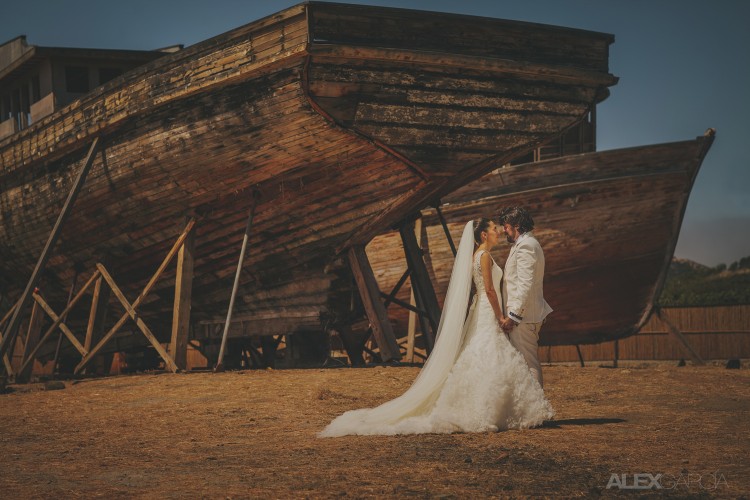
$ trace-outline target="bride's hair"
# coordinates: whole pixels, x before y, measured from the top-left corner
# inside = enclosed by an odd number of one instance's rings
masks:
[[[491,221],[491,219],[485,218],[480,218],[473,221],[473,225],[474,231],[473,230],[474,240],[477,246],[482,244],[481,233],[488,229]]]

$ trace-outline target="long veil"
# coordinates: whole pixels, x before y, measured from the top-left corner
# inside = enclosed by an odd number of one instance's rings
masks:
[[[396,433],[392,427],[403,420],[428,413],[434,404],[444,383],[461,351],[468,324],[472,322],[471,313],[467,319],[467,307],[472,281],[472,259],[474,250],[473,221],[466,224],[460,241],[444,303],[434,347],[427,361],[409,389],[400,396],[375,408],[348,411],[335,419],[320,433],[318,437],[329,437],[353,434],[391,434]]]

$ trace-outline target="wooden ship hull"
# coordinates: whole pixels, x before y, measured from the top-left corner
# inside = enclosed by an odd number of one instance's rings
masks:
[[[0,142],[0,288],[6,309],[21,294],[92,141],[98,137],[104,143],[59,238],[39,288],[48,302],[61,311],[76,273],[84,279],[103,261],[127,297],[137,296],[191,216],[196,218],[192,304],[192,325],[224,319],[252,195],[260,193],[236,303],[232,335],[278,334],[321,329],[321,317],[330,307],[334,274],[326,270],[348,247],[365,243],[418,209],[524,153],[579,121],[617,80],[607,71],[611,35],[517,22],[425,12],[311,2],[299,5],[137,68]],[[172,321],[175,271],[170,267],[137,311],[163,341]],[[84,325],[87,312],[71,312],[67,323]]]
[[[457,242],[465,222],[473,218],[496,216],[504,206],[526,206],[537,224],[534,232],[545,251],[546,271],[544,285],[545,297],[554,310],[541,330],[540,345],[565,345],[595,343],[634,335],[647,321],[666,277],[693,182],[703,160],[713,141],[711,129],[705,136],[689,141],[582,154],[501,168],[445,197],[441,209],[453,238]],[[421,243],[438,299],[442,304],[452,267],[453,255],[435,209],[422,211]],[[366,248],[381,289],[390,291],[404,271],[405,265],[393,265],[403,254],[400,236],[396,231],[377,236]],[[399,337],[406,336],[409,311],[393,306],[388,310]],[[510,246],[503,241],[493,252],[497,262],[502,266]],[[410,287],[407,281],[397,296],[405,302],[409,301]]]

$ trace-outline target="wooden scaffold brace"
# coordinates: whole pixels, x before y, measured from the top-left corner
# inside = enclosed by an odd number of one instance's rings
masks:
[[[76,374],[81,373],[130,317],[138,328],[164,361],[167,369],[173,372],[184,369],[184,365],[179,366],[156,338],[137,312],[137,308],[147,297],[153,287],[175,256],[180,253],[176,286],[180,287],[180,282],[192,281],[191,277],[179,276],[189,267],[192,273],[192,267],[184,262],[187,252],[193,252],[190,248],[184,250],[186,242],[192,237],[195,219],[190,219],[170,251],[137,298],[131,303],[127,299],[103,263],[96,263],[96,269],[86,282],[70,300],[64,310],[58,315],[36,290],[32,295],[36,305],[54,321],[24,358],[19,373],[28,372],[40,349],[52,336],[58,328],[83,358],[74,370]],[[103,305],[101,298],[105,295],[105,283],[125,309],[125,312],[110,330],[91,348],[99,316],[98,311]],[[184,346],[172,351],[177,359],[184,360],[187,348],[186,333],[190,307],[188,293],[184,289],[175,293],[175,309],[174,316],[178,318],[178,324],[173,326],[172,345],[181,345],[181,340],[174,335],[185,336]],[[63,320],[93,285],[93,290],[88,322],[83,345]],[[184,319],[186,310],[188,319]]]
[[[165,363],[167,369],[176,373],[180,368],[176,365],[174,360],[167,352],[136,311],[138,307],[147,297],[172,260],[179,252],[195,226],[195,219],[191,218],[173,246],[169,252],[136,299],[132,303],[128,301],[110,274],[101,263],[97,263],[97,270],[109,286],[115,296],[120,302],[126,311],[120,318],[92,349],[86,354],[75,369],[75,374],[80,373],[83,369],[115,334],[129,318],[133,320],[138,328],[154,348]],[[181,300],[177,292],[174,299]],[[186,350],[187,343],[186,338],[184,344]],[[173,339],[173,344],[177,343],[176,339]],[[190,307],[186,303],[182,306]],[[179,311],[175,314],[179,316]]]
[[[672,323],[663,311],[662,308],[658,306],[654,308],[654,312],[666,328],[669,334],[678,344],[681,348],[692,360],[695,365],[700,366],[705,365],[705,361],[701,357],[690,344],[687,339],[674,323]]]
[[[440,319],[441,311],[424,259],[424,252],[421,245],[421,215],[417,214],[406,219],[398,226],[408,267],[389,294],[380,290],[369,263],[364,247],[358,245],[349,249],[348,258],[370,325],[370,330],[360,345],[353,345],[353,339],[346,335],[342,335],[342,340],[352,363],[361,359],[361,350],[379,358],[384,362],[402,360],[401,346],[405,343],[406,350],[405,354],[407,362],[413,362],[415,355],[426,358],[415,351],[416,322],[419,321],[427,354],[432,350]],[[390,304],[394,304],[410,311],[408,335],[406,341],[398,342],[388,319],[387,309]],[[411,299],[408,303],[395,297],[407,280],[411,279]],[[449,243],[455,255],[455,247],[438,202],[434,206],[438,211],[440,220]],[[378,352],[368,349],[365,344],[372,335],[378,347]]]
[[[8,352],[9,346],[15,341],[22,313],[32,297],[32,292],[37,285],[39,278],[47,263],[60,234],[62,228],[66,221],[78,195],[93,164],[96,156],[100,149],[100,138],[98,137],[93,140],[85,159],[84,164],[75,180],[66,200],[61,210],[29,280],[15,308],[0,343],[0,356],[4,356]]]

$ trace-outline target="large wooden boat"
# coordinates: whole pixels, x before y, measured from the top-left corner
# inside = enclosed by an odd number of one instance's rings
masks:
[[[608,71],[608,50],[612,35],[528,23],[418,11],[310,2],[301,4],[134,69],[0,142],[0,290],[11,303],[24,287],[92,140],[102,138],[104,146],[64,227],[46,272],[41,292],[60,311],[76,269],[89,274],[103,258],[126,295],[135,297],[179,234],[188,215],[197,217],[192,322],[224,317],[253,189],[260,194],[234,318],[245,322],[244,334],[289,333],[319,326],[330,299],[331,278],[324,267],[349,245],[364,244],[410,213],[528,151],[579,121],[617,80]],[[169,271],[138,311],[162,339],[171,323],[174,271]]]
[[[687,202],[696,175],[714,137],[712,129],[705,136],[689,141],[582,154],[500,168],[444,198],[442,210],[453,238],[457,240],[466,221],[480,216],[493,217],[505,206],[526,206],[533,215],[536,226],[534,233],[545,250],[546,272],[544,284],[545,296],[554,310],[541,331],[540,345],[555,345],[595,343],[634,335],[648,319],[664,282],[674,251]],[[442,302],[452,268],[453,255],[435,209],[422,211],[422,245],[438,299]],[[377,236],[366,248],[381,289],[391,290],[405,270],[401,240],[397,231]],[[391,305],[389,312],[399,336],[406,336],[408,311]],[[492,252],[498,263],[503,265],[509,246],[503,243]],[[409,302],[410,287],[408,282],[400,290],[399,299]]]

